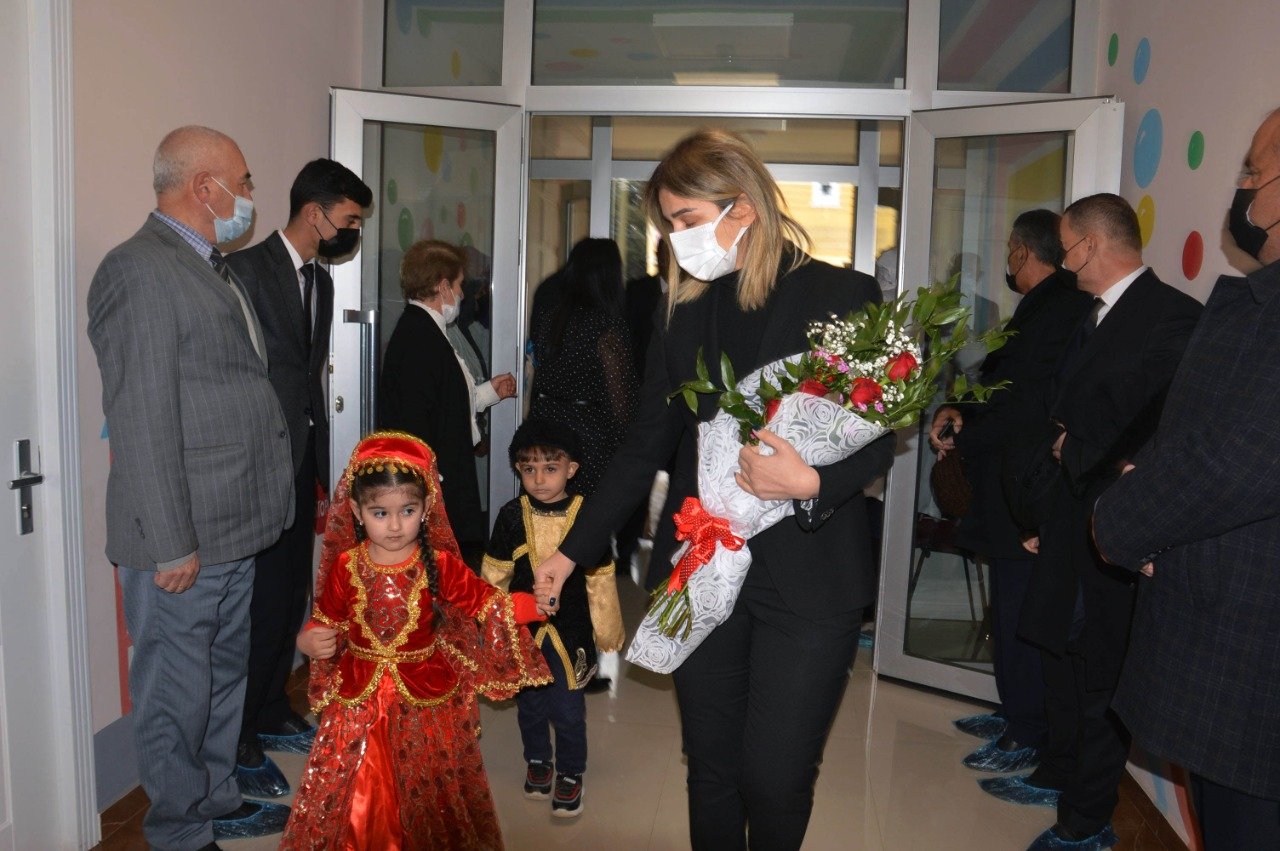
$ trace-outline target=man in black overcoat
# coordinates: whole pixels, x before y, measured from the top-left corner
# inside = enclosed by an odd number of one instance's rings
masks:
[[[1012,333],[1005,345],[988,355],[981,367],[980,382],[989,386],[1006,380],[1010,384],[983,404],[943,405],[935,414],[929,440],[942,459],[948,451],[959,451],[972,492],[969,509],[960,521],[955,543],[981,556],[990,565],[995,678],[1000,699],[1000,722],[985,715],[957,721],[968,732],[975,722],[1003,724],[1004,730],[964,759],[966,767],[1008,773],[1034,767],[1045,731],[1043,682],[1039,650],[1016,635],[1026,589],[1036,565],[1036,556],[1026,551],[1003,495],[1001,475],[1006,447],[1043,429],[1048,418],[1050,386],[1065,348],[1077,325],[1091,308],[1092,299],[1077,289],[1074,276],[1060,269],[1063,249],[1059,234],[1059,216],[1046,208],[1023,212],[1015,221],[1008,241],[1007,286],[1022,297],[1005,329]],[[1022,782],[1020,778],[1001,778],[996,791]],[[941,436],[950,421],[955,437]]]
[[[1137,466],[1100,498],[1095,509],[1094,529],[1099,550],[1114,563],[1143,572],[1130,646],[1113,705],[1142,746],[1190,770],[1196,811],[1206,850],[1280,847],[1280,415],[1280,113],[1270,114],[1255,134],[1231,210],[1230,232],[1239,247],[1265,265],[1245,277],[1219,277],[1172,385],[1155,440],[1133,463]]]
[[[237,779],[244,794],[271,798],[289,793],[287,780],[263,750],[309,753],[315,728],[292,709],[285,690],[295,657],[295,637],[303,621],[312,584],[317,482],[329,488],[329,426],[323,376],[328,360],[334,293],[331,275],[316,260],[346,259],[355,251],[365,208],[372,204],[372,190],[346,167],[328,158],[307,162],[291,186],[289,221],[260,243],[227,256],[227,263],[244,285],[262,325],[270,365],[269,378],[287,422],[293,458],[295,521],[271,547],[257,555],[252,602],[247,683],[237,759]]]
[[[1108,848],[1117,842],[1110,823],[1129,750],[1129,736],[1110,706],[1127,642],[1135,589],[1134,574],[1106,564],[1099,558],[1089,535],[1093,503],[1153,434],[1166,392],[1202,308],[1196,300],[1160,281],[1142,261],[1140,228],[1132,207],[1117,195],[1099,194],[1076,201],[1064,212],[1060,227],[1066,270],[1076,273],[1079,288],[1094,297],[1094,304],[1069,343],[1055,379],[1050,415],[1058,434],[1053,450],[1062,470],[1052,514],[1027,545],[1040,553],[1024,604],[1018,634],[1042,648],[1047,729],[1039,767],[1026,781],[1037,788],[1061,791],[1056,823],[1033,842],[1032,851],[1062,847],[1061,842],[1085,842],[1081,847]]]

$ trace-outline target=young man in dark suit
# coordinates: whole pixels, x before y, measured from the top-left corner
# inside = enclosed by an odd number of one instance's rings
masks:
[[[1059,435],[1052,447],[1062,472],[1053,512],[1026,546],[1040,554],[1024,605],[1018,634],[1042,648],[1048,728],[1038,769],[1026,780],[1033,787],[1059,791],[1057,823],[1038,837],[1031,851],[1063,847],[1108,848],[1117,841],[1110,822],[1129,749],[1129,735],[1110,706],[1127,643],[1135,589],[1133,575],[1105,564],[1092,545],[1089,530],[1092,505],[1153,434],[1165,395],[1202,307],[1191,297],[1163,283],[1142,261],[1139,225],[1133,209],[1119,195],[1101,194],[1078,200],[1065,210],[1060,225],[1065,269],[1076,274],[1079,288],[1094,297],[1094,305],[1068,344],[1056,378],[1050,415]]]
[[[252,601],[248,677],[237,757],[237,779],[244,794],[271,798],[289,793],[288,782],[263,749],[308,753],[315,728],[292,710],[284,688],[293,666],[295,638],[303,620],[311,588],[317,484],[329,488],[329,428],[323,379],[333,310],[333,280],[317,260],[333,261],[350,256],[355,250],[365,209],[373,203],[372,191],[347,167],[326,158],[305,164],[291,187],[289,222],[256,245],[228,256],[227,262],[242,281],[260,319],[271,364],[270,380],[288,424],[293,466],[295,521],[271,546],[258,554]]]
[[[1239,248],[1265,265],[1244,278],[1223,276],[1217,283],[1171,387],[1155,440],[1095,506],[1094,531],[1100,551],[1112,562],[1142,573],[1130,646],[1113,704],[1142,746],[1190,770],[1195,809],[1206,851],[1280,847],[1280,658],[1275,641],[1280,634],[1280,481],[1277,470],[1280,399],[1275,384],[1280,371],[1280,111],[1275,111],[1256,131],[1230,212],[1229,230]]]
[[[1063,352],[1077,325],[1091,308],[1092,300],[1076,288],[1075,277],[1059,268],[1063,254],[1058,215],[1044,208],[1025,212],[1016,219],[1009,237],[1005,284],[1022,297],[1007,325],[1012,337],[983,361],[980,379],[986,386],[1008,381],[1008,388],[992,395],[986,404],[939,407],[934,418],[929,440],[942,459],[948,451],[959,451],[973,492],[969,510],[961,520],[955,541],[984,558],[991,568],[994,672],[1001,703],[1000,716],[975,716],[956,722],[966,733],[976,724],[1001,724],[1003,731],[992,731],[990,741],[965,758],[964,765],[979,770],[1009,772],[1035,767],[1045,730],[1043,681],[1039,650],[1016,636],[1017,626],[1028,583],[1036,567],[1036,556],[1026,552],[1004,497],[1001,478],[1006,446],[1042,430],[1048,417],[1048,390]],[[1006,797],[1008,785],[1022,796],[1021,778],[999,778],[983,782],[997,784],[991,793]],[[955,436],[941,436],[950,422]]]

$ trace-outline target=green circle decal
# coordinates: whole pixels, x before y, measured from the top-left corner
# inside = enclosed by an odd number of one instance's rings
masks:
[[[1114,66],[1118,60],[1119,50],[1119,39],[1118,34],[1113,33],[1110,38],[1108,49],[1108,62],[1109,66]]]
[[[398,194],[398,188],[395,179],[390,179],[386,185],[386,195],[389,203],[394,204],[397,202]]]
[[[397,234],[399,243],[402,250],[406,251],[413,245],[414,239],[414,227],[412,213],[406,208],[402,208],[398,218],[397,227]]]
[[[1199,168],[1203,161],[1204,151],[1204,137],[1201,131],[1192,132],[1188,145],[1187,157],[1189,166],[1193,171]]]

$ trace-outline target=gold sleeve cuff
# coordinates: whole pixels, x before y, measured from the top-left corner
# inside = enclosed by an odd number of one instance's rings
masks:
[[[590,615],[598,652],[613,652],[621,650],[625,640],[625,633],[612,563],[604,567],[588,572],[585,578]]]
[[[504,561],[485,555],[482,562],[481,575],[483,580],[504,592],[509,592],[509,586],[515,563],[511,561]]]

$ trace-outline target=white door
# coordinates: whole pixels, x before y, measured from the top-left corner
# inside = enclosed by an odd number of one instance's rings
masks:
[[[1098,192],[1119,190],[1124,106],[1108,97],[916,112],[909,121],[900,278],[904,292],[958,275],[975,330],[983,331],[1011,314],[1018,298],[1005,287],[1006,240],[1013,221],[1021,213],[1041,206],[1060,213],[1070,201]],[[930,491],[929,477],[935,457],[923,435],[931,418],[931,410],[919,429],[899,436],[899,454],[890,476],[886,494],[884,543],[874,666],[880,673],[978,698],[996,700],[991,667],[987,567],[949,543],[954,520],[942,516]],[[972,374],[981,365],[982,351],[958,358],[958,368]]]
[[[82,622],[70,623],[68,598],[66,578],[78,575],[64,535],[79,536],[80,524],[66,519],[64,494],[74,489],[59,469],[67,457],[61,436],[76,432],[61,416],[74,408],[74,376],[59,369],[59,357],[74,357],[74,328],[65,299],[73,298],[69,260],[69,225],[56,199],[66,200],[67,174],[53,172],[63,148],[54,145],[54,34],[58,32],[49,4],[32,0],[0,0],[0,107],[7,129],[0,137],[0,179],[12,214],[0,232],[0,255],[3,259],[4,310],[0,312],[0,380],[4,403],[0,408],[0,713],[0,851],[83,847],[96,839],[96,830],[82,820],[94,814],[88,731],[75,725],[86,720],[86,692],[70,693],[73,646],[83,656]],[[68,8],[57,11],[68,21]]]
[[[488,292],[488,320],[469,323],[469,331],[487,374],[520,373],[521,301],[522,146],[524,115],[516,106],[334,88],[332,92],[332,156],[356,172],[374,191],[374,209],[366,222],[359,254],[351,261],[333,267],[335,299],[330,380],[333,476],[340,475],[356,442],[375,425],[377,382],[381,353],[403,307],[398,270],[405,249],[422,238],[438,238],[464,247],[468,256],[467,292]],[[517,400],[498,404],[489,411],[490,468],[481,462],[482,490],[490,506],[500,506],[515,496],[515,482],[504,458],[521,410]]]

